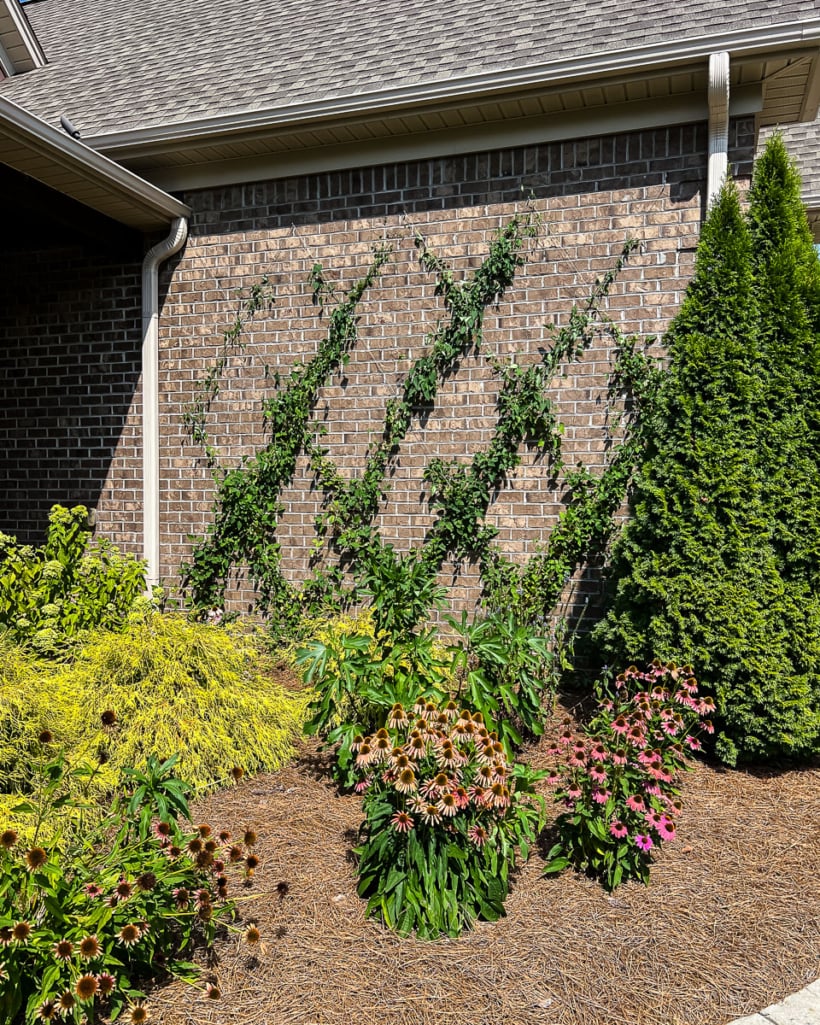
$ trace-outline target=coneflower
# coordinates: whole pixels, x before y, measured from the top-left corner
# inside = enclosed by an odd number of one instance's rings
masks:
[[[221,998],[221,991],[217,984],[208,982],[206,985],[205,993],[208,998],[216,1000]]]
[[[6,829],[0,835],[0,846],[7,850],[12,849],[16,844],[18,840],[18,833],[13,829]]]
[[[129,1020],[131,1025],[143,1025],[148,1019],[149,1015],[146,1006],[141,1002],[131,1006]]]
[[[97,993],[99,988],[98,980],[93,975],[85,974],[79,977],[75,986],[75,991],[78,997],[81,1002],[92,1000]]]
[[[79,948],[79,953],[82,958],[86,960],[92,960],[100,955],[101,947],[97,935],[90,935],[85,937],[80,941]]]
[[[125,947],[129,947],[137,943],[141,936],[141,931],[138,925],[132,924],[126,924],[119,932],[118,937]]]
[[[97,977],[100,996],[108,996],[114,991],[116,984],[116,978],[108,972],[102,972]]]
[[[54,955],[58,960],[69,961],[73,953],[74,947],[73,943],[67,939],[63,939],[54,944],[52,951]]]
[[[251,945],[257,945],[260,941],[261,935],[259,930],[255,925],[249,926],[244,935],[245,942]]]
[[[27,943],[32,931],[29,923],[25,921],[17,922],[12,929],[12,939],[17,943],[23,944]]]
[[[44,865],[47,860],[47,853],[43,848],[36,846],[29,849],[26,853],[25,857],[29,871],[34,871]]]
[[[53,1021],[58,1014],[58,1007],[54,1000],[47,1000],[38,1007],[36,1014],[38,1020],[45,1021]]]
[[[244,844],[248,847],[253,847],[257,842],[257,836],[256,832],[251,829],[247,829],[244,834],[243,839]]]

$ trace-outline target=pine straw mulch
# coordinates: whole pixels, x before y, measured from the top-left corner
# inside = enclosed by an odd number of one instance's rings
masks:
[[[469,1025],[720,1025],[779,1000],[820,976],[820,770],[738,772],[699,764],[684,780],[684,811],[678,825],[678,839],[658,853],[649,888],[630,882],[609,896],[597,883],[570,872],[551,879],[542,877],[543,857],[535,852],[518,876],[507,904],[507,917],[496,923],[482,923],[459,939],[430,942],[397,938],[363,914],[351,851],[362,816],[359,798],[339,795],[315,746],[305,745],[296,759],[279,773],[248,779],[201,802],[196,814],[220,829],[256,828],[261,862],[253,886],[254,899],[241,905],[244,921],[257,920],[265,943],[252,949],[233,936],[219,943],[212,976],[223,992],[219,1003],[181,982],[158,987],[151,995],[152,1020],[167,1025]],[[545,764],[546,739],[526,755],[534,764]],[[285,897],[276,892],[281,882],[289,884]]]

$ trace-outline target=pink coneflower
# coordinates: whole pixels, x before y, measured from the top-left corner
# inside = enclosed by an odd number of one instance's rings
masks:
[[[595,786],[592,791],[592,797],[595,802],[599,804],[605,804],[611,795],[609,791]]]
[[[52,951],[55,957],[59,960],[66,961],[70,961],[74,948],[74,946],[72,942],[66,939],[63,939],[54,944]]]
[[[715,704],[714,699],[710,696],[705,696],[698,702],[698,710],[700,714],[709,714],[715,711]]]
[[[655,828],[661,838],[666,841],[674,840],[676,836],[676,831],[675,826],[671,819],[664,815],[663,815]]]
[[[596,762],[588,771],[588,775],[594,782],[602,784],[607,782],[607,776],[604,765],[600,762]]]
[[[702,729],[709,734],[714,734],[714,726],[711,720],[704,720],[702,724]]]
[[[567,795],[572,801],[576,800],[580,798],[582,794],[582,789],[577,783],[573,783],[568,787],[567,791]]]
[[[572,745],[573,751],[578,755],[584,755],[587,750],[587,742],[581,738],[577,738]]]
[[[628,742],[634,746],[643,746],[645,738],[645,733],[643,727],[638,724],[633,724],[629,729],[626,735]]]
[[[573,768],[583,768],[586,764],[586,758],[573,752],[566,761],[568,765]]]
[[[630,795],[625,802],[628,809],[635,811],[640,812],[645,810],[645,803],[643,798],[638,795]]]
[[[492,796],[492,806],[496,808],[504,808],[509,807],[511,800],[510,792],[508,787],[500,783],[494,783],[490,789]]]
[[[693,751],[700,751],[703,749],[701,743],[698,739],[691,736],[686,736],[685,741],[686,745]]]
[[[437,805],[438,804],[427,803],[421,813],[423,821],[428,825],[434,825],[440,822],[441,818],[441,813]]]
[[[469,797],[472,802],[478,805],[483,804],[485,796],[486,789],[478,784],[474,784],[469,787],[467,792]]]
[[[562,746],[571,744],[573,741],[574,733],[568,728],[564,728],[558,738],[557,743]]]
[[[560,775],[557,771],[553,770],[548,773],[546,780],[547,785],[552,786],[557,786],[561,779]]]
[[[655,783],[644,782],[643,787],[646,794],[652,796],[659,797],[663,794],[661,788]]]
[[[415,824],[413,819],[409,814],[404,811],[397,811],[392,817],[390,821],[396,832],[401,833],[405,833],[413,829]]]
[[[131,896],[133,889],[132,885],[124,878],[121,878],[115,887],[114,894],[118,900],[126,900]]]
[[[671,799],[666,802],[668,811],[673,815],[676,816],[681,814],[683,810],[683,802],[679,799]]]
[[[470,802],[470,796],[467,790],[464,786],[458,786],[454,791],[454,795],[459,809],[462,809],[468,806]]]
[[[469,829],[467,835],[469,840],[476,846],[482,848],[489,838],[489,835],[486,829],[480,825],[476,824]]]
[[[656,811],[653,810],[646,813],[645,819],[648,824],[654,828],[657,828],[663,817]]]
[[[31,848],[27,851],[25,856],[28,870],[35,871],[43,866],[47,860],[47,853],[43,848],[35,846]]]
[[[31,935],[32,930],[30,924],[25,921],[17,922],[12,929],[12,938],[15,942],[23,945],[27,943]]]
[[[609,752],[602,742],[596,742],[591,747],[589,753],[590,760],[603,763],[609,758]]]
[[[651,836],[639,834],[634,837],[634,842],[639,849],[646,852],[652,849],[654,845]]]
[[[371,761],[378,763],[382,762],[388,759],[392,748],[392,744],[388,736],[378,737],[372,743]]]
[[[7,927],[0,927],[0,947],[8,947],[13,940],[13,936],[11,928]]]
[[[610,756],[611,760],[614,765],[624,765],[628,763],[627,751],[622,748],[617,748],[612,751]]]
[[[619,820],[613,820],[610,825],[609,832],[616,838],[620,839],[626,836],[628,832],[627,827]]]
[[[617,734],[624,734],[628,732],[629,724],[626,718],[623,714],[619,714],[611,723],[611,729]]]
[[[76,998],[68,991],[64,991],[60,997],[58,1002],[61,1014],[61,1016],[65,1017],[67,1012],[72,1011],[76,1005]]]
[[[60,1015],[57,1004],[54,1000],[47,1000],[38,1007],[36,1014],[37,1019],[41,1021],[51,1021]]]
[[[190,891],[185,887],[178,887],[172,890],[177,908],[182,909],[188,907],[190,900]]]
[[[457,813],[458,807],[456,798],[453,793],[449,792],[441,795],[437,805],[443,817],[453,817]]]
[[[354,787],[354,792],[358,794],[364,793],[369,788],[373,782],[374,776],[371,774],[356,783]]]
[[[97,975],[97,979],[99,987],[99,991],[102,996],[108,996],[114,991],[116,984],[116,978],[108,972],[104,972]]]

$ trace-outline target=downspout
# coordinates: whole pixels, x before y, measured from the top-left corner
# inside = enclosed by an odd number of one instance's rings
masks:
[[[728,51],[711,53],[709,60],[708,99],[709,121],[708,125],[709,137],[708,171],[707,188],[707,209],[711,207],[719,192],[727,175],[728,163],[729,96],[730,88],[729,73],[730,61]]]
[[[150,249],[143,260],[142,271],[142,401],[143,405],[142,426],[143,454],[143,528],[144,558],[147,564],[147,585],[149,589],[159,583],[159,568],[160,562],[159,531],[160,508],[159,497],[159,353],[158,335],[159,303],[158,270],[160,264],[180,250],[187,238],[188,222],[184,216],[173,221],[169,235]]]

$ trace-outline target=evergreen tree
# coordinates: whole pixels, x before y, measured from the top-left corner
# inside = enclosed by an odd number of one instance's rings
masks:
[[[792,589],[782,575],[759,451],[760,418],[767,403],[759,329],[763,297],[755,281],[752,236],[742,215],[736,188],[727,183],[703,226],[693,281],[667,337],[670,365],[651,423],[652,439],[633,491],[632,512],[612,555],[609,612],[593,634],[608,663],[622,665],[659,658],[688,664],[717,701],[718,753],[726,761],[812,753],[820,735],[820,711],[816,700],[820,658],[820,604],[802,588]]]
[[[820,268],[800,194],[800,179],[779,134],[770,139],[756,166],[750,195],[749,218],[753,240],[753,255],[759,310],[759,341],[762,361],[763,405],[760,411],[759,452],[767,505],[772,516],[776,551],[781,572],[792,583],[803,581],[815,596],[820,595],[820,360]]]

